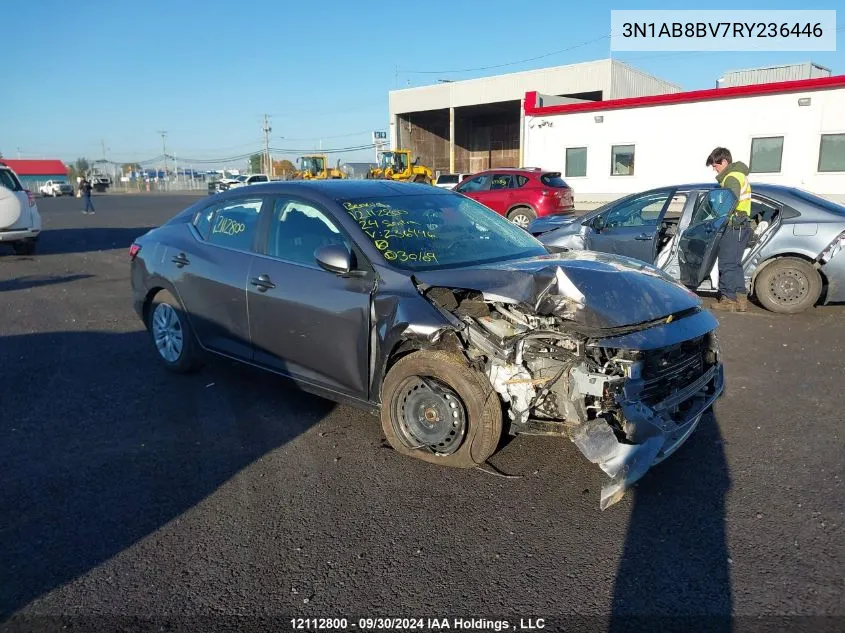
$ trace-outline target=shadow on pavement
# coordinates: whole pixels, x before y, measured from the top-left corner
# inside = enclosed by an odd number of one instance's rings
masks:
[[[198,374],[174,375],[159,366],[147,333],[65,332],[0,337],[0,382],[4,394],[0,433],[0,624],[38,597],[80,577],[189,510],[254,461],[290,441],[324,418],[335,404],[300,391],[273,375],[214,360]]]
[[[730,562],[726,536],[726,497],[731,483],[720,431],[714,414],[707,414],[692,437],[663,463],[656,466],[636,486],[633,508],[622,556],[616,577],[609,632],[614,633],[633,631],[703,631],[718,633],[732,631],[732,602]]]
[[[128,249],[134,239],[152,229],[152,226],[132,228],[108,227],[46,229],[40,235],[34,258],[42,255],[82,253],[116,249]]]
[[[85,274],[73,274],[75,275],[57,276],[28,276],[15,279],[0,281],[0,292],[16,291],[45,286],[71,282],[92,277],[95,275]]]

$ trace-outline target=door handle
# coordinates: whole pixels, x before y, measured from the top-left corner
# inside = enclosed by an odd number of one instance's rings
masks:
[[[642,241],[651,240],[655,237],[654,236],[649,234],[644,233],[639,235],[634,238],[636,240]]]
[[[250,284],[257,287],[260,292],[266,292],[266,290],[276,288],[275,284],[271,281],[268,275],[263,274],[259,276],[250,280]]]
[[[188,259],[184,253],[180,253],[174,257],[170,260],[180,268],[190,263],[189,259]]]

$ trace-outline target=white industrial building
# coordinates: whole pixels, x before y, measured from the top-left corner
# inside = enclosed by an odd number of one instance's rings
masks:
[[[735,159],[749,164],[752,181],[798,186],[833,199],[845,201],[845,75],[833,76],[822,72],[814,78],[764,83],[740,82],[729,87],[588,103],[557,103],[537,90],[524,95],[523,164],[560,171],[575,193],[576,204],[583,209],[631,193],[669,184],[712,181],[715,173],[704,165],[707,156],[716,145],[729,148]]]
[[[523,98],[527,92],[536,91],[554,98],[554,103],[577,103],[680,92],[681,88],[675,84],[659,79],[618,61],[606,59],[596,61],[461,81],[450,81],[427,86],[391,91],[389,95],[390,141],[392,148],[409,148],[421,162],[437,172],[463,173],[498,167],[518,167],[522,161],[524,118]]]

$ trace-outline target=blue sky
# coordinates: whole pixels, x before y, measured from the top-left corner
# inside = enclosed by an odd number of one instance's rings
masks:
[[[607,39],[525,63],[509,64],[556,51],[610,34],[610,9],[678,9],[676,2],[626,3],[517,3],[499,0],[402,4],[354,2],[318,2],[325,17],[307,9],[315,3],[258,0],[248,3],[212,0],[179,2],[152,0],[136,3],[101,0],[75,5],[59,0],[18,0],[19,8],[3,13],[4,63],[0,64],[0,151],[8,158],[24,157],[101,158],[103,140],[110,160],[143,160],[162,154],[160,130],[167,130],[167,151],[186,158],[210,158],[242,154],[261,147],[263,113],[271,114],[273,148],[345,147],[368,143],[373,129],[387,129],[387,91],[396,87],[419,86],[445,79],[456,80],[606,58],[611,54]],[[708,88],[727,70],[773,64],[813,61],[831,69],[834,74],[845,74],[845,31],[838,32],[837,52],[761,53],[612,53],[616,58],[689,89]],[[807,8],[796,2],[743,2],[740,8],[765,10]],[[494,71],[436,72],[510,63]],[[836,9],[839,1],[813,2],[811,9]],[[699,9],[728,9],[728,4],[700,3]],[[367,159],[370,153],[340,155],[344,160]],[[845,25],[845,11],[840,10],[836,26]]]

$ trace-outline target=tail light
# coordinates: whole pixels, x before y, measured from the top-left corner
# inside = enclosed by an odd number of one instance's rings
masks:
[[[31,191],[27,189],[25,191],[29,202],[29,206],[32,207],[36,205],[35,199]]]
[[[141,246],[136,243],[134,243],[130,246],[129,251],[129,255],[131,260],[134,260],[141,249]]]

